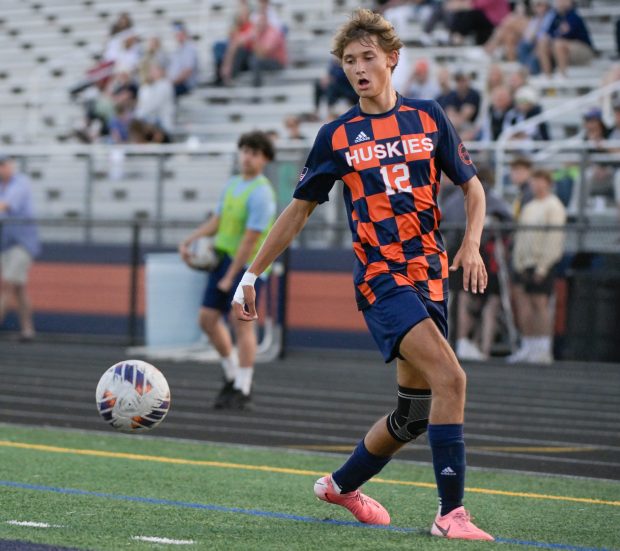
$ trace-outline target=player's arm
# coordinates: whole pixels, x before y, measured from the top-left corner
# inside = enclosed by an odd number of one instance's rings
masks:
[[[476,175],[460,186],[465,196],[465,206],[467,221],[465,233],[461,246],[456,254],[450,267],[450,271],[456,271],[459,267],[463,267],[463,287],[465,291],[471,290],[474,294],[485,290],[488,279],[487,272],[479,250],[484,223],[486,208],[486,201],[483,187],[478,177]]]
[[[233,301],[233,310],[238,319],[246,321],[257,319],[255,304],[255,298],[254,281],[284,251],[303,228],[318,202],[294,199],[279,216],[254,260],[248,269],[237,289]],[[243,308],[245,304],[247,311]]]
[[[218,229],[220,217],[214,214],[209,217],[210,218],[197,228],[184,239],[179,245],[178,249],[180,254],[184,261],[188,262],[190,257],[189,250],[189,245],[195,240],[201,237],[214,236]]]

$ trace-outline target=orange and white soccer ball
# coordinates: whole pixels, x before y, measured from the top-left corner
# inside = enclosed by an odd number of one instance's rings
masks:
[[[163,421],[170,408],[170,392],[168,384],[163,374],[151,364],[140,360],[126,360],[112,366],[104,372],[97,386],[96,393],[96,402],[98,411],[104,420],[117,430],[125,432],[141,432],[153,429]]]

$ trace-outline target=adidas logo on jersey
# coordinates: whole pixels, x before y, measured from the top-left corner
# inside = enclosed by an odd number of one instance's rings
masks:
[[[366,132],[361,131],[357,136],[355,139],[355,144],[360,143],[364,141],[370,140],[369,136],[364,133]]]
[[[456,474],[451,467],[448,466],[442,470],[440,474],[446,476],[456,476]]]

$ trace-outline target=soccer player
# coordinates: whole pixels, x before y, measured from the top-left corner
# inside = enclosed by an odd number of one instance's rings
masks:
[[[400,448],[427,431],[441,506],[430,531],[435,537],[490,540],[494,538],[474,525],[463,505],[465,462],[463,430],[466,377],[447,341],[447,255],[438,229],[440,217],[437,201],[441,170],[465,193],[467,224],[463,240],[449,270],[463,269],[463,288],[477,294],[484,291],[488,278],[479,250],[485,210],[484,192],[468,153],[436,101],[404,99],[393,90],[391,78],[402,44],[391,25],[379,15],[362,8],[336,34],[333,48],[360,100],[350,111],[321,128],[301,174],[292,202],[284,210],[234,293],[234,312],[240,320],[256,320],[254,280],[291,243],[318,204],[328,200],[328,194],[336,180],[341,179],[356,260],[354,274],[357,304],[387,363],[395,359],[398,390],[396,409],[376,422],[341,468],[317,481],[313,490],[319,499],[346,507],[361,523],[388,524],[391,518],[383,506],[359,491],[359,487],[379,472]]]
[[[245,269],[262,244],[273,223],[276,209],[275,195],[270,183],[263,173],[266,164],[273,159],[275,154],[272,142],[264,132],[255,131],[242,135],[238,141],[240,174],[231,178],[223,191],[216,214],[190,234],[179,246],[179,252],[187,263],[190,259],[190,244],[201,236],[214,236],[214,247],[220,258],[219,265],[210,273],[200,312],[200,324],[220,356],[224,375],[224,384],[214,403],[215,409],[248,409],[251,405],[251,392],[257,343],[254,323],[243,323],[235,317],[232,321],[236,337],[238,353],[234,350],[231,334],[222,318],[230,311],[232,297]]]

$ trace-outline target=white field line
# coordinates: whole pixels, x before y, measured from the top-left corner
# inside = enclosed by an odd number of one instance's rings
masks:
[[[26,521],[10,520],[5,522],[7,524],[17,526],[31,527],[40,528],[61,528],[64,526],[58,525],[53,525],[46,523],[42,522]]]
[[[195,543],[193,540],[178,540],[166,538],[146,536],[132,536],[133,540],[145,541],[146,542],[163,544],[178,545],[191,545]]]

